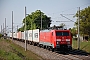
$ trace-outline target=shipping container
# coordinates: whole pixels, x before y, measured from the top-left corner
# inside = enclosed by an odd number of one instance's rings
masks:
[[[9,33],[9,36],[12,37],[12,33]]]
[[[24,39],[24,32],[22,32],[21,39]]]
[[[18,39],[18,32],[16,32],[16,39]]]
[[[17,32],[13,33],[13,38],[17,38],[17,33],[15,33]]]
[[[27,29],[26,33],[26,35],[24,30],[24,41],[25,39],[28,40],[28,31]]]
[[[19,31],[18,34],[18,39],[21,39],[21,31]]]
[[[32,41],[33,37],[32,36],[32,30],[28,30],[28,40],[31,41]]]
[[[33,42],[39,42],[39,29],[36,29],[32,31],[33,35]]]

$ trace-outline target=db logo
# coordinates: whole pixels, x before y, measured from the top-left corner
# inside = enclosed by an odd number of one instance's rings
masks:
[[[64,37],[62,37],[62,41],[64,41]]]
[[[64,40],[64,37],[61,38]]]

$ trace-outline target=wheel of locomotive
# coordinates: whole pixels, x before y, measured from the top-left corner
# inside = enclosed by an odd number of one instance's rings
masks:
[[[48,50],[48,46],[46,46],[46,50]]]
[[[51,47],[49,47],[49,51],[52,51]]]
[[[41,48],[43,48],[43,44],[41,44]]]
[[[50,51],[50,46],[48,46],[48,50]]]
[[[46,45],[44,45],[44,49],[46,49]]]
[[[52,51],[52,47],[50,45],[49,49],[50,47],[50,51]]]
[[[40,49],[42,46],[40,43],[39,45]]]
[[[44,44],[43,46],[44,50],[46,47]]]
[[[49,51],[52,51],[52,49],[50,45],[49,47]]]
[[[53,53],[55,50],[52,46],[51,48]]]
[[[44,48],[44,45],[42,45],[42,48]]]

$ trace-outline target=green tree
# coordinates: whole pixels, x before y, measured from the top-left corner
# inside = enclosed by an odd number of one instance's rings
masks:
[[[79,14],[80,18],[80,34],[89,35],[90,37],[90,6],[87,7],[87,8],[80,10],[80,16]],[[76,17],[78,17],[78,10],[75,16]],[[78,21],[77,23],[78,19],[75,23],[76,27],[78,24],[77,25]]]
[[[76,27],[74,27],[70,29],[71,32],[73,36],[76,36],[77,32],[77,31]]]
[[[0,34],[0,38],[4,35]]]
[[[34,29],[38,29],[36,28],[40,29],[41,27],[41,16],[42,16],[42,29],[47,29],[45,28],[50,27],[51,21],[51,17],[49,17],[39,10],[35,10],[37,11],[33,12],[27,16],[26,17],[26,27],[27,25],[26,30]],[[23,20],[24,26],[18,29],[20,30],[17,31],[23,31],[25,26],[25,17]],[[42,15],[41,15],[41,14],[42,14]]]

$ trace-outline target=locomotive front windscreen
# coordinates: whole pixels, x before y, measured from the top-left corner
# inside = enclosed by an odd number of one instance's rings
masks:
[[[56,36],[69,36],[69,32],[56,32]]]

